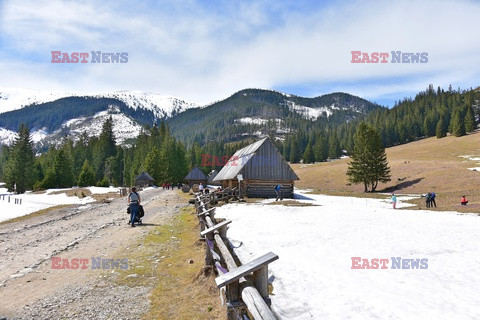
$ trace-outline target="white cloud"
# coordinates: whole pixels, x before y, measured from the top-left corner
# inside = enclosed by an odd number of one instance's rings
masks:
[[[468,87],[474,84],[480,73],[478,58],[480,43],[476,39],[480,24],[480,4],[472,1],[398,1],[392,2],[370,1],[330,4],[320,9],[310,8],[292,10],[278,2],[263,1],[246,4],[218,3],[222,7],[208,8],[194,1],[164,1],[154,8],[119,2],[90,2],[74,3],[56,0],[43,2],[3,2],[1,26],[3,44],[0,50],[0,72],[7,77],[0,78],[0,85],[41,89],[59,88],[68,90],[135,89],[175,95],[205,103],[228,96],[237,90],[247,87],[282,87],[309,86],[349,91],[373,99],[387,95],[402,94],[422,90],[430,83],[446,86],[450,83]],[[81,50],[128,51],[130,61],[124,65],[58,65],[50,63],[50,50],[76,51]],[[352,50],[361,50],[366,52],[400,50],[412,52],[429,52],[428,64],[350,64]],[[311,92],[315,95],[327,92]]]

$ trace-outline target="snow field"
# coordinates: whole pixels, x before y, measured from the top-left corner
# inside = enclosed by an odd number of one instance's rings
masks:
[[[236,251],[242,261],[246,262],[269,251],[273,252],[281,258],[269,266],[269,276],[274,288],[272,299],[272,308],[282,319],[480,319],[479,297],[480,277],[478,270],[480,263],[480,217],[468,214],[464,215],[453,212],[432,212],[414,209],[410,210],[392,210],[390,201],[386,200],[310,195],[300,192],[298,201],[318,205],[293,207],[289,206],[267,205],[271,200],[256,204],[228,204],[217,209],[216,216],[233,220],[228,232],[228,237],[236,243],[243,243]],[[352,269],[352,257],[389,259],[388,269]],[[428,269],[392,269],[391,257],[400,257],[404,259],[428,259]],[[406,199],[399,196],[400,206],[406,206],[402,201]]]

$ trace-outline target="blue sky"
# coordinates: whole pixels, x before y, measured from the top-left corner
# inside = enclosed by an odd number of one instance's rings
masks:
[[[16,87],[45,90],[91,91],[136,90],[172,95],[203,103],[222,99],[244,88],[267,88],[293,94],[311,97],[338,91],[351,93],[381,104],[392,106],[394,102],[423,90],[431,83],[435,86],[468,88],[480,86],[480,43],[477,39],[480,28],[480,1],[474,1],[333,1],[203,1],[183,0],[134,2],[130,1],[0,1],[0,87]],[[424,64],[351,64],[351,53],[354,49],[370,53],[397,50],[404,52],[428,52],[429,62]],[[67,52],[128,52],[129,61],[125,64],[54,64],[50,63],[52,50]]]

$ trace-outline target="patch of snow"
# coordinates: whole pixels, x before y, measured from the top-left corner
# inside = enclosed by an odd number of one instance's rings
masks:
[[[74,196],[70,197],[64,193],[58,194],[48,194],[52,192],[39,194],[35,194],[31,192],[27,192],[23,194],[18,195],[10,193],[4,188],[0,188],[0,222],[22,216],[44,209],[58,205],[67,204],[84,204],[96,201],[90,197],[79,198]],[[15,204],[15,199],[21,199],[22,204]],[[10,202],[7,201],[10,196]]]
[[[48,136],[48,132],[47,132],[46,128],[41,128],[43,129],[39,129],[33,132],[31,132],[31,138],[34,143],[39,142],[46,138]]]
[[[2,128],[0,128],[0,144],[7,145],[11,145],[16,137],[17,137],[17,133],[13,131]]]
[[[298,105],[295,103],[291,101],[286,101],[287,105],[290,110],[295,112],[310,120],[314,120],[321,116],[325,113],[328,118],[333,113],[329,107],[327,107],[313,108],[300,105]]]
[[[227,236],[234,242],[244,243],[234,251],[244,263],[270,251],[278,255],[280,259],[269,265],[269,278],[273,283],[272,308],[280,319],[413,319],[420,317],[431,319],[480,319],[477,293],[480,286],[480,275],[477,270],[480,263],[480,243],[478,233],[480,226],[480,217],[474,215],[422,210],[393,210],[387,195],[385,200],[307,194],[303,191],[295,190],[297,202],[310,203],[318,206],[297,206],[267,205],[272,199],[254,204],[228,204],[217,208],[215,216],[232,219]],[[352,269],[352,257],[389,259],[388,269]],[[404,259],[428,259],[428,269],[392,269],[391,257],[400,257]],[[404,207],[406,198],[398,195],[398,207]]]
[[[234,123],[247,124],[251,124],[262,125],[268,122],[268,120],[267,119],[248,117],[243,117],[245,118],[236,119],[235,118]]]

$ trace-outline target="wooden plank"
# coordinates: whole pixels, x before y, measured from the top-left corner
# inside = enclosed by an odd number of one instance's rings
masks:
[[[214,210],[216,208],[214,207],[211,208],[207,210],[204,210],[201,212],[196,215],[198,216],[202,216],[209,212]]]
[[[204,236],[218,229],[231,223],[233,221],[229,220],[226,220],[209,228],[205,230],[200,233],[201,236]]]
[[[228,273],[220,276],[215,279],[216,284],[219,288],[224,286],[241,278],[249,274],[278,259],[279,258],[275,253],[270,252],[266,254],[231,271]]]

